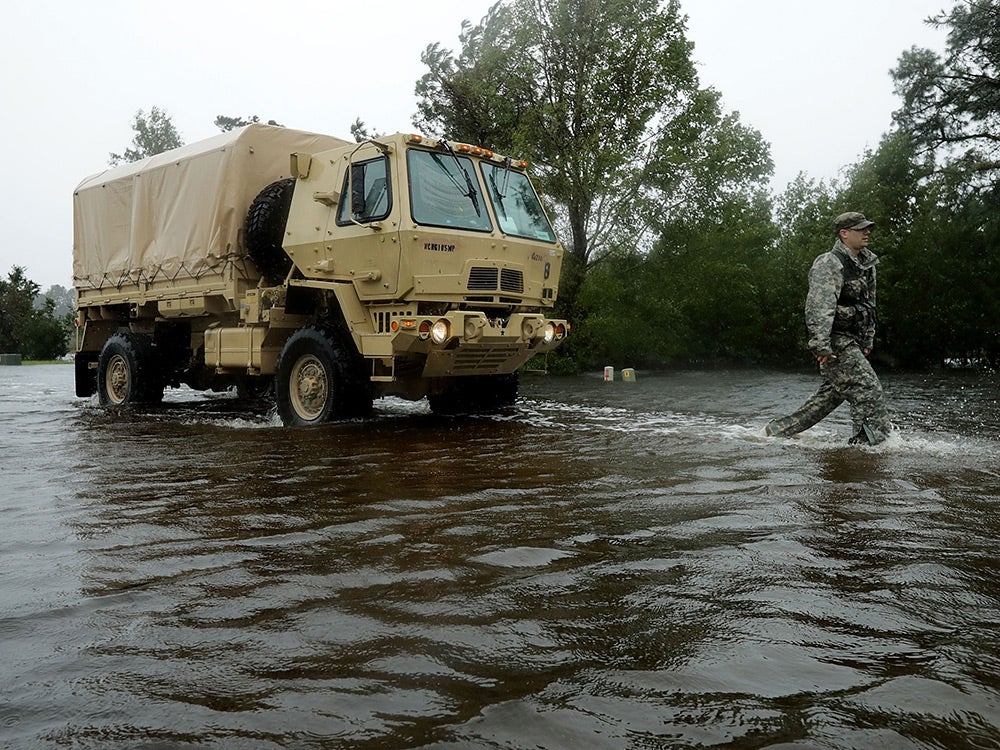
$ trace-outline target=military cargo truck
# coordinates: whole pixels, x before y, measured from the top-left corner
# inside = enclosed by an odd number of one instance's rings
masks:
[[[517,369],[534,355],[554,349],[569,332],[568,321],[547,317],[555,304],[563,252],[526,172],[526,163],[477,146],[402,134],[376,138],[360,144],[286,128],[251,126],[88,177],[74,192],[74,282],[77,293],[76,394],[112,407],[161,401],[165,387],[223,390],[233,388],[248,396],[272,390],[284,424],[305,425],[369,414],[374,398],[392,395],[414,400],[426,397],[435,412],[489,411],[511,404],[517,396]]]

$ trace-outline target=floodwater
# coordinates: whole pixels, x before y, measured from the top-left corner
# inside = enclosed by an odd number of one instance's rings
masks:
[[[758,371],[640,374],[637,383],[604,383],[600,377],[526,379],[514,411],[490,418],[438,418],[422,404],[379,401],[372,420],[290,430],[224,396],[171,391],[163,408],[118,414],[72,396],[72,366],[0,367],[0,746],[7,748],[568,748],[1000,748],[1000,387],[995,374],[944,373],[882,376],[900,431],[879,447],[850,447],[847,408],[798,439],[764,438],[766,419],[799,404],[819,382],[813,375]]]

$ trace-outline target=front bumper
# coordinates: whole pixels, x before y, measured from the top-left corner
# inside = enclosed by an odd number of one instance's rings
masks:
[[[566,338],[571,326],[564,320],[549,319],[540,314],[518,313],[504,319],[490,320],[484,313],[476,311],[453,311],[440,316],[395,319],[391,330],[385,333],[362,337],[362,352],[366,357],[387,360],[423,360],[421,376],[426,377],[442,377],[512,373],[535,355],[553,350]]]

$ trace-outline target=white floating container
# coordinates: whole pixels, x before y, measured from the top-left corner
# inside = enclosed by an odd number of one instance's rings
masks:
[[[614,379],[614,367],[606,366],[604,369],[604,378],[605,382],[612,382]]]

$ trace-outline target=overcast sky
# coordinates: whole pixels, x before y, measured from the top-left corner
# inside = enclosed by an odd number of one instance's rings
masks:
[[[416,106],[414,83],[424,72],[419,53],[433,41],[456,50],[462,19],[480,20],[494,0],[436,0],[425,4],[392,0],[343,1],[175,0],[165,4],[126,0],[35,0],[4,4],[0,14],[0,142],[4,167],[0,198],[0,276],[19,264],[42,287],[72,284],[72,192],[82,178],[106,168],[109,152],[121,152],[130,145],[134,112],[157,106],[167,111],[186,143],[217,134],[214,117],[258,115],[292,127],[349,138],[349,126],[358,116],[379,132],[409,131]],[[898,105],[888,74],[902,51],[914,45],[941,50],[944,35],[924,25],[924,18],[952,5],[951,0],[681,0],[703,83],[721,91],[726,110],[736,110],[771,143],[776,170],[773,186],[778,192],[801,171],[815,178],[830,178],[878,143]]]

